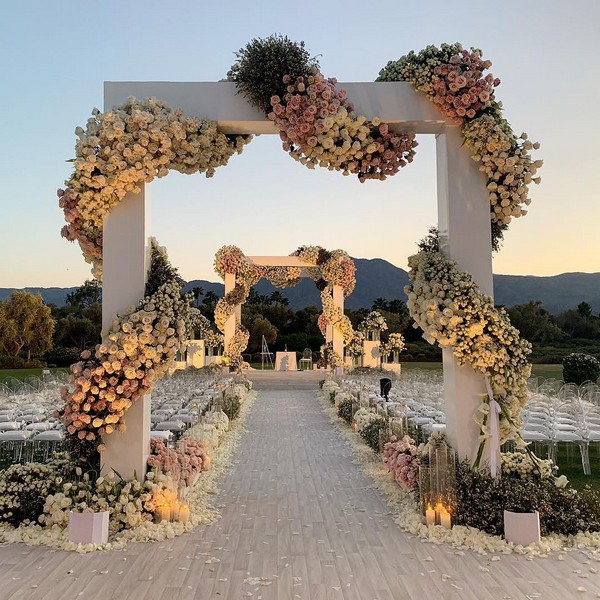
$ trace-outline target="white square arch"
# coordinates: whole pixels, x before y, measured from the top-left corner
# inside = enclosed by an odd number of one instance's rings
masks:
[[[493,296],[490,208],[484,177],[464,146],[459,129],[447,123],[434,105],[405,82],[379,82],[375,83],[339,83],[339,89],[345,89],[357,112],[369,118],[378,117],[393,128],[409,129],[419,134],[434,134],[436,138],[438,217],[441,250],[457,262],[459,268],[470,273],[482,292]],[[149,191],[147,186],[138,194],[129,194],[107,217],[104,224],[103,248],[103,328],[108,329],[114,315],[143,298],[148,261],[149,213]],[[130,95],[141,99],[152,97],[165,101],[174,108],[182,108],[187,115],[216,121],[223,132],[235,134],[277,134],[274,124],[237,94],[235,84],[227,82],[104,82],[104,111],[123,104]],[[484,379],[469,367],[457,365],[451,349],[443,349],[444,389],[448,437],[460,457],[474,458],[478,445],[479,427],[473,420],[473,415],[485,393]],[[107,450],[103,454],[103,464],[115,468],[125,477],[144,474],[149,449],[150,395],[134,404],[127,414],[128,431],[107,436]]]

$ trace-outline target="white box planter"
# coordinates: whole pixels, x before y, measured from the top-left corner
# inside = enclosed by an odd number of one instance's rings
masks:
[[[517,513],[504,510],[504,525],[505,539],[512,544],[526,546],[540,541],[540,530],[539,511],[528,513]]]
[[[69,526],[68,533],[69,541],[74,543],[89,544],[107,544],[108,537],[109,511],[104,511],[95,513],[86,513],[70,512],[69,517]]]

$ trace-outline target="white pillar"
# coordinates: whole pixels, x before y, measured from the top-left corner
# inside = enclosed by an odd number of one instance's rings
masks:
[[[225,350],[227,350],[230,340],[233,340],[235,333],[237,323],[241,321],[241,305],[237,305],[234,312],[227,320],[225,324],[224,341]],[[236,281],[236,276],[232,273],[226,273],[224,281],[225,289],[225,294],[232,292],[235,287]]]
[[[438,198],[438,225],[441,251],[457,262],[459,268],[470,273],[482,292],[492,296],[493,290],[490,208],[484,175],[478,170],[479,163],[473,161],[469,152],[463,145],[463,139],[459,128],[447,127],[444,133],[436,135]],[[449,443],[458,451],[459,457],[474,460],[478,446],[479,427],[472,418],[485,392],[484,379],[468,366],[458,366],[451,349],[443,349],[444,395]],[[489,453],[484,456],[489,460]]]
[[[128,307],[137,304],[144,296],[146,279],[150,256],[148,243],[150,200],[148,185],[138,194],[128,194],[109,214],[105,219],[103,229],[103,285],[102,318],[103,330],[108,330],[114,317]],[[143,478],[146,471],[146,464],[150,449],[150,393],[135,401],[124,417],[128,429],[124,432],[115,432],[104,437],[106,449],[102,454],[102,467],[105,472],[113,468],[125,478],[132,478],[136,474],[138,478]]]
[[[343,360],[344,352],[344,339],[341,330],[337,327],[332,327],[332,335],[333,349]],[[338,285],[333,285],[333,300],[334,304],[343,314],[344,308],[344,299],[343,288]]]

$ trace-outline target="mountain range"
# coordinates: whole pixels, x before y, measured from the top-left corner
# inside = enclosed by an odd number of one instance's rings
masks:
[[[600,313],[600,273],[565,273],[553,276],[534,276],[494,275],[495,301],[497,305],[509,306],[526,303],[531,300],[539,300],[550,313],[557,314],[567,309],[576,308],[578,304],[584,301],[591,305],[594,314]],[[346,300],[346,306],[352,309],[369,308],[377,297],[388,300],[398,299],[407,300],[403,288],[409,282],[407,272],[382,259],[353,259],[357,269],[356,277],[357,281],[355,290]],[[313,282],[304,278],[296,287],[280,290],[289,301],[290,307],[296,310],[307,306],[320,304],[320,296]],[[66,296],[77,288],[39,287],[26,287],[27,291],[41,294],[46,304],[65,305]],[[212,291],[221,297],[224,289],[223,284],[201,280],[187,282],[186,291],[195,287],[202,287],[204,292]],[[264,279],[256,285],[257,292],[264,295],[269,294],[277,289]],[[14,288],[0,288],[0,301],[7,299]]]

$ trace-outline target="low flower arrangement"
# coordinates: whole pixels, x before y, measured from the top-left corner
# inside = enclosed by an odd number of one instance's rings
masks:
[[[532,556],[546,556],[551,552],[571,548],[588,548],[597,549],[600,545],[600,492],[589,490],[581,492],[571,488],[565,476],[556,476],[556,468],[551,461],[541,460],[522,450],[501,454],[502,478],[492,478],[488,467],[473,468],[467,461],[457,464],[456,483],[456,508],[451,529],[425,524],[418,503],[418,467],[426,462],[428,445],[417,446],[411,438],[392,439],[385,444],[381,454],[374,452],[363,437],[355,435],[333,408],[325,408],[350,444],[364,470],[373,480],[375,486],[387,496],[396,521],[403,530],[435,543],[445,542],[458,549],[470,549],[483,554],[493,552],[526,554]],[[540,542],[527,547],[513,545],[502,538],[504,509],[519,512],[539,511],[541,528],[543,536]],[[364,430],[379,417],[369,409],[361,408],[354,416],[360,430]],[[437,444],[444,435],[434,434]],[[322,400],[327,396],[321,393]]]
[[[148,459],[148,465],[155,470],[160,470],[169,473],[174,480],[183,483],[187,488],[192,485],[202,470],[206,469],[210,459],[203,443],[192,438],[185,438],[174,447],[168,447],[162,439],[152,439],[151,444],[151,454]]]
[[[406,491],[410,491],[414,489],[418,482],[419,467],[421,462],[418,456],[418,449],[414,440],[408,436],[398,439],[393,435],[391,440],[385,444],[382,454],[382,459],[388,468],[396,482]]]

